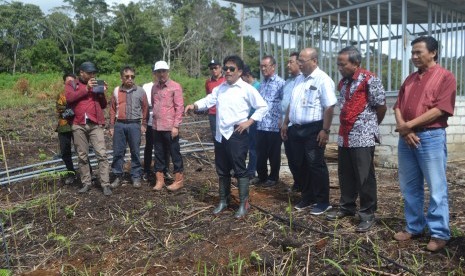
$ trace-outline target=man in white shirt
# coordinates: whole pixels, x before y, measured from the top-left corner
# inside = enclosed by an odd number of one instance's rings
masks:
[[[149,114],[148,118],[147,129],[145,137],[146,138],[146,142],[144,150],[144,172],[143,179],[151,184],[151,180],[153,173],[151,170],[151,165],[154,151],[153,138],[153,127],[152,129],[153,118],[152,97],[151,93],[153,85],[157,82],[155,71],[152,72],[153,81],[145,84],[142,86],[147,96],[149,107]],[[170,163],[170,156],[169,151],[165,151],[165,164],[167,164],[167,169],[163,172],[164,174],[165,181],[172,182],[173,178],[169,172],[168,167]]]
[[[238,180],[240,203],[239,208],[234,217],[240,219],[245,217],[249,206],[248,202],[249,194],[249,180],[247,176],[246,160],[249,141],[247,129],[254,123],[261,120],[264,117],[268,110],[267,104],[255,88],[241,79],[242,71],[244,67],[244,63],[240,57],[233,55],[225,58],[223,62],[223,70],[226,81],[219,86],[215,87],[212,92],[202,99],[185,107],[185,114],[190,110],[205,110],[210,107],[216,105],[217,109],[216,118],[215,155],[215,160],[216,170],[219,177],[219,187],[220,203],[212,213],[217,215],[227,208],[230,200],[231,178],[231,169],[234,170],[234,175]],[[252,107],[255,111],[249,118],[249,112]]]
[[[311,208],[310,214],[321,215],[332,207],[329,204],[329,172],[324,157],[325,146],[328,142],[334,107],[337,102],[334,81],[318,67],[318,51],[312,47],[301,50],[298,60],[302,74],[296,78],[288,110],[282,126],[281,133],[283,140],[289,139],[294,160],[294,164],[299,164],[297,171],[302,184],[302,193],[301,200],[295,207],[298,211],[307,208]],[[288,131],[288,122],[292,123]]]

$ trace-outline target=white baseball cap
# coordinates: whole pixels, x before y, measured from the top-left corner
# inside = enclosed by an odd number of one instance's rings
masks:
[[[154,71],[161,70],[169,70],[169,68],[168,64],[164,61],[157,61],[154,66],[153,72]]]

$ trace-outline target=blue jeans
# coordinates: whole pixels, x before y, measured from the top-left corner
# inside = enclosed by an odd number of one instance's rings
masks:
[[[141,123],[124,123],[116,122],[114,127],[113,142],[113,153],[112,172],[116,175],[121,176],[123,172],[124,157],[127,145],[129,145],[131,156],[131,179],[139,179],[141,176],[140,147],[141,141]]]
[[[446,176],[447,148],[446,143],[446,134],[445,129],[441,128],[415,133],[420,139],[420,143],[417,148],[410,148],[401,137],[399,140],[398,147],[398,154],[399,176],[400,188],[404,198],[404,209],[406,221],[406,231],[412,234],[421,234],[427,225],[432,237],[446,240],[450,240],[448,196],[448,190]],[[426,216],[424,213],[424,180],[426,180],[430,193],[429,205]]]

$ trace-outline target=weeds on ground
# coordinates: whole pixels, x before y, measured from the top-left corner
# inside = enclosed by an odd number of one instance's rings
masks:
[[[243,258],[241,258],[240,253],[237,257],[237,258],[233,256],[233,255],[230,251],[229,258],[229,262],[227,266],[229,270],[230,270],[233,276],[238,276],[242,275],[243,269],[246,264],[245,259]]]
[[[68,255],[69,257],[71,254],[71,238],[69,238],[63,235],[56,233],[52,233],[54,232],[47,234],[47,239],[55,241],[57,244],[57,248],[60,252],[64,250],[65,249],[67,249]]]
[[[197,275],[206,275],[204,276],[218,275],[218,273],[215,265],[211,265],[211,267],[207,267],[208,264],[205,262],[201,262],[200,259],[197,263]]]

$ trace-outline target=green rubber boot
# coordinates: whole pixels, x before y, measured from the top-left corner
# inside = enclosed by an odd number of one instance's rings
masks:
[[[219,177],[219,191],[220,201],[217,207],[214,210],[212,214],[217,215],[222,212],[222,211],[228,207],[230,201],[231,179],[230,177]]]
[[[235,215],[235,219],[240,219],[244,218],[247,214],[249,208],[250,208],[248,200],[249,200],[249,179],[247,178],[238,178],[239,193],[240,203],[239,208]]]

